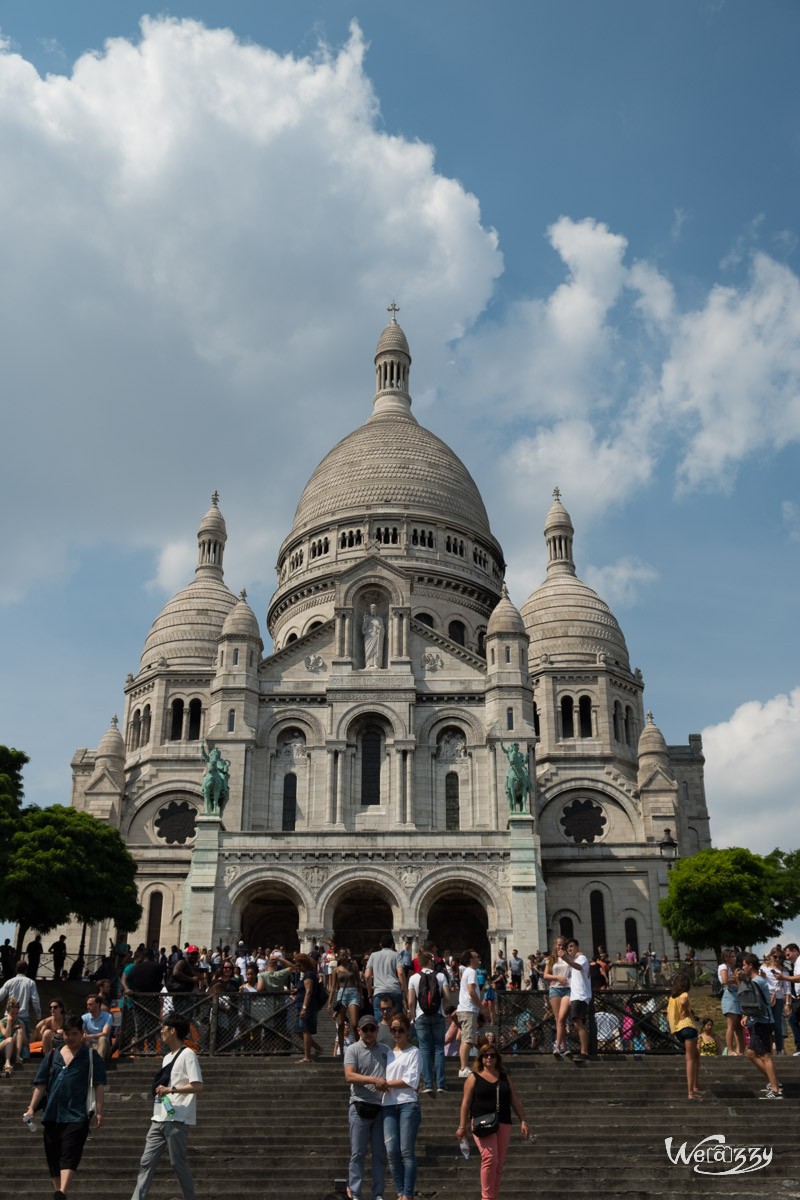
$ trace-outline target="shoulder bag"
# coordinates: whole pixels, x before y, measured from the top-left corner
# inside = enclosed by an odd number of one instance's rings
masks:
[[[90,1045],[88,1048],[89,1060],[89,1066],[88,1085],[86,1099],[86,1110],[87,1116],[90,1120],[95,1114],[96,1110],[96,1098],[93,1075],[93,1064],[94,1052]]]
[[[500,1081],[498,1080],[496,1091],[496,1107],[494,1112],[476,1117],[472,1117],[472,1132],[474,1136],[479,1138],[490,1137],[498,1132],[500,1123],[499,1115],[500,1095]]]

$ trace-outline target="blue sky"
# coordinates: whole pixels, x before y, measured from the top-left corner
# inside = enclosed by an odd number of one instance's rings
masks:
[[[307,477],[332,444],[369,415],[374,345],[394,297],[414,355],[412,390],[417,417],[455,447],[474,475],[507,558],[510,593],[519,606],[544,575],[542,525],[555,482],[574,520],[577,570],[614,608],[647,686],[644,699],[670,742],[704,731],[712,825],[718,844],[791,845],[800,754],[800,687],[796,615],[800,548],[800,287],[797,57],[800,11],[794,3],[495,3],[172,3],[166,18],[133,4],[5,2],[0,63],[0,245],[6,278],[0,302],[0,376],[11,452],[1,482],[7,514],[1,615],[4,637],[0,740],[28,751],[27,798],[42,804],[68,800],[73,749],[100,741],[159,608],[192,574],[196,527],[216,486],[228,525],[227,583],[245,587],[262,624],[274,582],[274,560]]]

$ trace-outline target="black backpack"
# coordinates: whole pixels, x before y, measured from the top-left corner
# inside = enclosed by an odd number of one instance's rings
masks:
[[[738,988],[738,998],[742,1013],[750,1019],[757,1023],[769,1023],[771,1015],[766,1003],[762,990],[754,980],[747,980],[743,979]]]
[[[438,1015],[440,1011],[442,1000],[441,988],[436,975],[434,971],[420,972],[420,977],[417,988],[417,997],[419,1006],[424,1014],[431,1015]]]

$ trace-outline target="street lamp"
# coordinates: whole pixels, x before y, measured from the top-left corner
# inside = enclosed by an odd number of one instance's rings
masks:
[[[664,837],[659,844],[659,848],[662,859],[667,863],[667,870],[671,872],[672,866],[678,856],[678,844],[672,836],[669,828],[665,828]],[[679,961],[680,953],[677,941],[674,941],[673,945],[675,962]]]

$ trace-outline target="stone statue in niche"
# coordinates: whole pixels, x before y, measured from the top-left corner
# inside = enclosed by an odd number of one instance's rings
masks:
[[[362,631],[364,646],[365,669],[380,669],[382,665],[385,628],[383,620],[378,613],[376,605],[372,603],[362,621]]]
[[[509,765],[505,783],[505,789],[511,813],[530,811],[528,798],[532,793],[532,786],[525,756],[520,751],[518,742],[514,742],[510,747],[506,748],[501,737],[500,742],[501,749],[508,758]]]
[[[279,751],[279,759],[293,764],[305,762],[306,749],[304,741],[300,738],[294,738],[294,739],[284,742]]]
[[[459,762],[467,757],[465,736],[455,731],[446,731],[438,742],[436,757],[440,762]]]

